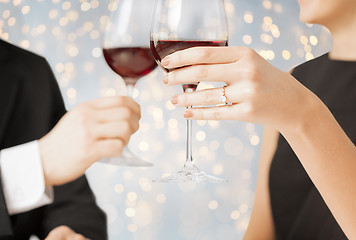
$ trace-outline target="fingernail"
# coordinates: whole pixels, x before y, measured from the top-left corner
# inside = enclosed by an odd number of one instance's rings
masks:
[[[169,57],[165,57],[164,60],[163,58],[161,62],[162,66],[167,67],[168,66],[170,61]]]
[[[178,103],[178,97],[177,96],[173,96],[171,100],[171,103],[175,105],[176,104]]]
[[[193,117],[193,113],[190,111],[185,111],[184,116],[185,118],[189,118]]]
[[[168,73],[163,79],[163,83],[166,84],[168,84]]]

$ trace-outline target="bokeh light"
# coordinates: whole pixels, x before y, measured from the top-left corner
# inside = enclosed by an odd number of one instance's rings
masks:
[[[241,239],[247,226],[251,212],[256,181],[259,155],[262,139],[262,126],[249,123],[230,121],[195,121],[193,128],[193,156],[199,167],[204,171],[229,180],[228,184],[201,184],[179,183],[164,184],[152,183],[152,179],[178,171],[185,161],[186,122],[183,117],[183,109],[177,108],[170,102],[171,97],[181,92],[180,87],[167,87],[162,82],[164,72],[159,69],[140,80],[134,93],[135,99],[141,105],[142,117],[139,130],[131,139],[129,145],[133,152],[154,163],[154,168],[137,168],[117,167],[96,163],[86,172],[100,207],[108,214],[109,239],[168,239],[172,240],[193,239],[210,240],[221,239],[226,240]],[[110,96],[126,93],[125,86],[121,78],[115,75],[107,65],[102,55],[101,44],[103,25],[108,22],[108,15],[119,7],[115,1],[84,0],[78,1],[52,0],[5,0],[0,2],[0,38],[46,57],[53,69],[65,100],[66,106],[69,110],[82,102],[105,96]],[[301,63],[324,53],[330,49],[331,41],[328,31],[320,26],[303,24],[298,19],[298,1],[268,0],[224,0],[229,23],[229,46],[249,46],[275,66],[286,71]],[[198,89],[212,88],[215,84],[202,82]]]

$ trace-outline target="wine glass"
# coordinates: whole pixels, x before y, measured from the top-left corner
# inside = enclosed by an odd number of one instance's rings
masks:
[[[123,78],[126,86],[126,95],[132,97],[134,88],[137,81],[142,77],[148,74],[158,66],[152,56],[149,44],[149,33],[153,1],[151,0],[119,0],[114,3],[116,3],[117,8],[110,16],[106,24],[102,44],[103,54],[107,63],[114,72]],[[134,166],[152,166],[153,164],[142,159],[137,156],[126,146],[123,150],[121,157],[102,159],[101,162],[110,163],[115,165]]]
[[[192,47],[203,46],[217,47],[228,45],[228,30],[224,4],[223,0],[156,0],[155,8],[150,37],[150,46],[154,57],[161,68],[167,72],[173,71],[175,69],[165,69],[160,62],[164,57],[174,52]],[[192,121],[187,119],[187,148],[186,161],[184,167],[175,175],[155,180],[153,182],[180,182],[184,181],[207,182],[226,182],[226,180],[209,175],[199,170],[192,158]],[[184,92],[192,92],[196,90],[198,84],[194,83],[182,85]]]

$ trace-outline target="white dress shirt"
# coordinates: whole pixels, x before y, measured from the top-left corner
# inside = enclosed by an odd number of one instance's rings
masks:
[[[38,143],[36,140],[25,144],[1,150],[0,153],[0,165],[2,188],[7,206],[8,212],[11,215],[29,211],[42,206],[52,203],[54,198],[53,193],[53,188],[45,187],[42,164],[40,154]]]

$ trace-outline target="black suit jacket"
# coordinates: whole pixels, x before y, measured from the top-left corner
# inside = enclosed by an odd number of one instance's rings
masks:
[[[46,60],[41,57],[0,40],[0,149],[6,148],[39,139],[51,130],[66,111],[56,80]],[[73,182],[54,188],[54,203],[25,213],[9,216],[7,210],[2,190],[1,177],[0,181],[0,240],[9,239],[28,239],[30,235],[36,235],[42,239],[56,226],[65,225],[91,239],[107,239],[106,224],[106,217],[102,210],[96,205],[95,198],[84,175]]]

